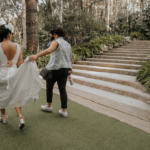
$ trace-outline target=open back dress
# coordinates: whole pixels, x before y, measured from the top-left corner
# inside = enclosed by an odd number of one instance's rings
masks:
[[[36,62],[29,62],[29,58],[27,57],[23,64],[18,68],[17,69],[17,64],[20,53],[20,48],[18,44],[17,45],[17,49],[15,54],[12,60],[14,64],[13,65],[12,67],[8,67],[7,63],[8,61],[6,56],[1,46],[1,42],[0,45],[0,109],[3,109],[9,107],[20,107],[26,104],[28,103],[26,102],[37,100],[38,98],[38,92],[40,91],[41,87],[41,80],[39,76],[39,72],[37,67]]]

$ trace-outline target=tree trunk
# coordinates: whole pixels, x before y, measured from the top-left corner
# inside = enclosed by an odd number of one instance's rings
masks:
[[[108,32],[109,28],[109,4],[110,0],[105,0],[105,19],[107,30]]]
[[[86,0],[84,0],[84,7],[86,7]]]
[[[52,0],[50,0],[50,10],[52,17],[54,13],[53,5],[52,4]]]
[[[55,15],[58,15],[58,10],[57,6],[58,8],[57,1],[58,0],[55,0],[55,11],[54,9]]]
[[[27,41],[27,51],[36,52],[37,52],[39,40],[38,42],[38,24],[37,9],[37,0],[25,0],[26,2],[26,25]]]
[[[23,12],[22,17],[23,31],[23,46],[26,50],[26,45],[27,47],[26,42],[26,7],[25,0],[22,0],[22,4]]]
[[[95,12],[96,20],[98,20],[97,7],[95,3]]]
[[[83,0],[81,0],[81,10],[83,10]]]
[[[63,0],[61,0],[61,4],[60,17],[60,22],[62,26],[63,18]]]
[[[141,0],[142,8],[143,11],[145,7],[145,0]]]
[[[69,4],[68,0],[67,1],[67,8],[69,8]]]

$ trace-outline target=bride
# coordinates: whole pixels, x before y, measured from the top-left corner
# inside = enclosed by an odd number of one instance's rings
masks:
[[[38,69],[36,63],[31,63],[28,58],[28,56],[23,64],[23,61],[22,54],[19,45],[11,42],[12,34],[13,29],[15,28],[13,26],[10,22],[8,25],[4,25],[0,26],[0,105],[1,115],[0,120],[3,124],[7,122],[7,118],[5,112],[5,108],[10,107],[14,107],[18,115],[19,127],[21,130],[25,125],[25,123],[24,118],[21,111],[21,106],[25,105],[29,101],[33,101],[38,99],[38,92],[40,91],[41,87],[41,79],[39,78],[39,74]],[[16,68],[19,67],[18,69]]]

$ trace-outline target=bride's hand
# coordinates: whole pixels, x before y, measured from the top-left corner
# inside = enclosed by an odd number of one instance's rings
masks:
[[[8,66],[9,67],[13,67],[14,62],[12,60],[8,60],[7,64]]]
[[[31,55],[33,56],[29,56],[29,60],[30,62],[34,62],[37,58],[37,56],[35,55]]]

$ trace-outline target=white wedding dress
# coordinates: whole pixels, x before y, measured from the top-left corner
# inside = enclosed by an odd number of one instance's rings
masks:
[[[20,48],[18,44],[17,47],[16,53],[13,59],[12,60],[14,63],[13,67],[8,67],[7,64],[7,60],[8,62],[6,55],[5,55],[0,42],[0,109],[3,109],[7,107],[20,107],[26,104],[27,104],[27,102],[36,100],[40,97],[38,97],[38,92],[40,91],[41,87],[41,80],[39,76],[39,72],[37,66],[35,62],[34,63],[29,62],[29,58],[27,57],[23,64],[18,68],[17,68],[16,64],[17,64],[20,52]]]

